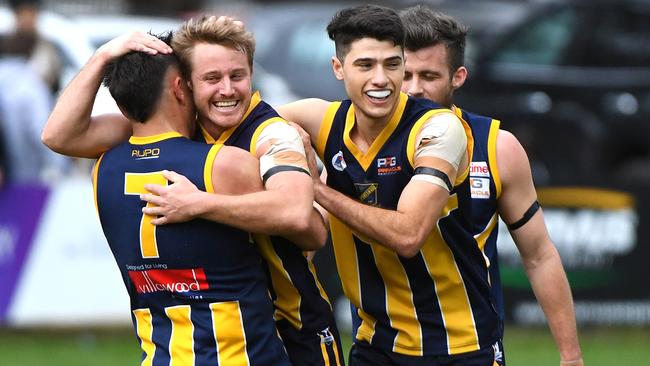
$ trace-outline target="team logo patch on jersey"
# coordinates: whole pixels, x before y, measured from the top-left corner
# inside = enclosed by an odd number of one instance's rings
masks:
[[[317,332],[317,333],[320,338],[321,344],[331,345],[334,341],[334,337],[329,328],[330,327],[326,327],[326,328],[322,330]]]
[[[490,180],[486,178],[476,178],[470,177],[470,182],[471,198],[480,199],[488,199],[490,196]]]
[[[209,289],[209,287],[204,270],[201,268],[193,269],[158,269],[135,271],[129,271],[128,274],[137,292],[141,294],[159,292],[168,292],[181,293],[196,292]]]
[[[378,175],[389,175],[394,174],[401,171],[402,167],[397,164],[397,158],[394,156],[390,156],[377,159],[377,171]]]
[[[354,183],[355,187],[357,191],[358,197],[361,202],[372,205],[377,205],[378,203],[377,195],[378,187],[378,183]]]
[[[344,160],[342,151],[339,151],[338,153],[334,155],[331,161],[334,168],[335,169],[339,171],[343,171],[347,166]]]
[[[470,176],[475,177],[490,177],[490,171],[486,162],[471,162],[470,165],[470,173],[469,171]]]

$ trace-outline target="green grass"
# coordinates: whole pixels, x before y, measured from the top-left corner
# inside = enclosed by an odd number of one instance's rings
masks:
[[[54,366],[62,365],[70,366],[139,365],[140,349],[131,329],[47,330],[12,330],[0,328],[0,363],[4,366],[39,366],[43,365]],[[639,365],[650,363],[650,328],[585,328],[580,330],[581,342],[586,366]],[[559,365],[559,358],[549,332],[541,327],[528,329],[510,326],[506,328],[505,350],[508,366],[536,366]],[[344,336],[343,341],[346,354],[350,344],[350,336]]]

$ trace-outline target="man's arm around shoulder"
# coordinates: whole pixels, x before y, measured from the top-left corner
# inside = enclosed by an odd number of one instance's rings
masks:
[[[131,51],[138,51],[153,54],[160,52],[171,52],[171,48],[155,37],[139,32],[134,32],[116,38],[101,46],[61,94],[42,132],[41,138],[43,143],[54,151],[66,155],[78,157],[96,158],[107,150],[125,140],[132,134],[131,123],[123,116],[119,114],[109,114],[96,117],[90,117],[95,98],[103,79],[104,68],[112,60]]]

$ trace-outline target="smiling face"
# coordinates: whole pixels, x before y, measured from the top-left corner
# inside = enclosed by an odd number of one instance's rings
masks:
[[[363,38],[353,42],[342,63],[338,58],[333,57],[333,69],[337,78],[344,81],[346,92],[353,103],[357,112],[357,120],[363,123],[364,119],[371,123],[387,123],[396,108],[404,74],[403,52],[401,47],[395,45],[390,41],[382,41],[372,38]]]
[[[190,85],[200,121],[207,130],[216,138],[223,131],[238,124],[249,107],[252,94],[252,75],[247,56],[244,52],[217,44],[197,43],[193,49],[190,61],[191,73]]]
[[[402,85],[402,91],[412,96],[422,98],[426,98],[446,107],[451,107],[452,101],[453,91],[463,85],[466,75],[466,69],[462,66],[452,75],[450,75],[449,61],[447,50],[444,44],[440,43],[436,45],[423,48],[416,51],[405,50],[406,60],[404,82]]]

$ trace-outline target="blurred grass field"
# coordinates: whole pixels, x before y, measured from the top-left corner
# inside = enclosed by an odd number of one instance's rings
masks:
[[[138,365],[140,356],[138,344],[131,329],[122,328],[118,329],[64,330],[41,329],[16,330],[0,328],[0,365],[5,366],[59,366],[93,366]],[[586,328],[580,330],[581,342],[586,366],[639,365],[650,365],[650,328]],[[559,359],[552,338],[546,328],[525,328],[510,326],[506,328],[505,346],[507,365],[512,366],[524,365],[533,366],[559,365]],[[343,340],[347,355],[351,338],[347,336]]]

